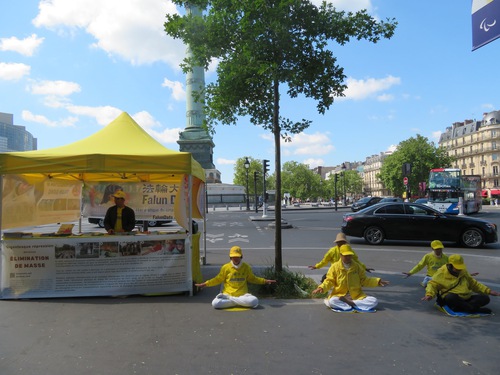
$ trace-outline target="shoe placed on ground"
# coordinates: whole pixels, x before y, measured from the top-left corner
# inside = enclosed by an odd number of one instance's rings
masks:
[[[329,308],[331,308],[329,301],[329,300],[328,298],[324,298],[324,299],[323,301],[325,305]]]

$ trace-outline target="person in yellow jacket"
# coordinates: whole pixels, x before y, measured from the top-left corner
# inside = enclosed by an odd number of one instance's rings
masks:
[[[347,239],[344,233],[341,232],[337,234],[335,241],[335,246],[329,249],[325,254],[322,260],[318,263],[313,266],[313,264],[307,267],[312,270],[322,268],[328,264],[332,265],[334,263],[340,260],[340,254],[339,250],[341,246],[348,243]],[[356,253],[352,250],[354,254],[352,258],[360,264],[367,272],[371,272],[373,269],[366,267],[359,259]],[[325,274],[322,279],[323,282],[326,277],[326,274]]]
[[[490,301],[489,295],[499,296],[500,293],[492,290],[485,285],[475,280],[468,272],[462,256],[455,254],[449,256],[449,262],[445,265],[439,268],[427,285],[425,295],[421,300],[430,301],[437,296],[437,303],[441,306],[445,305],[455,312],[491,314],[491,310],[485,307]]]
[[[437,240],[431,241],[432,252],[425,254],[422,258],[419,263],[408,272],[403,272],[406,278],[420,271],[425,267],[427,268],[426,275],[421,283],[422,287],[426,287],[428,283],[432,278],[432,277],[440,267],[448,263],[448,256],[443,253],[444,246],[441,241]]]
[[[342,311],[373,311],[378,303],[377,299],[372,296],[368,296],[363,292],[362,287],[371,287],[384,286],[389,284],[389,282],[376,277],[366,277],[366,270],[358,263],[353,260],[354,253],[350,245],[344,244],[339,248],[340,256],[340,260],[334,263],[330,268],[325,279],[320,286],[311,293],[315,294],[323,292],[332,289],[324,303],[333,310]]]
[[[233,246],[229,251],[230,262],[223,265],[220,270],[219,274],[213,278],[201,283],[195,285],[202,288],[207,286],[210,287],[223,283],[222,292],[218,294],[212,302],[212,306],[217,309],[223,309],[238,306],[254,308],[259,304],[258,298],[248,292],[248,282],[256,284],[268,284],[275,283],[277,280],[268,280],[254,275],[250,266],[246,263],[242,262],[242,249],[238,246]]]

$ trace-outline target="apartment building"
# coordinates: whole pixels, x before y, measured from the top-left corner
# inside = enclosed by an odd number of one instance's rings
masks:
[[[392,154],[392,151],[385,151],[378,154],[367,157],[365,161],[363,170],[364,192],[365,196],[387,196],[391,195],[390,191],[387,189],[377,177],[380,172],[385,158],[391,154]]]
[[[438,144],[447,150],[448,155],[453,156],[456,160],[453,167],[461,169],[463,174],[472,175],[480,175],[482,180],[483,196],[500,195],[500,111],[492,111],[483,115],[482,121],[466,120],[463,122],[456,122],[442,134]]]

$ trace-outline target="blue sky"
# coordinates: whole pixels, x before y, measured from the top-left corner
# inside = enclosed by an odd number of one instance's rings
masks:
[[[185,126],[185,78],[178,66],[186,50],[181,43],[166,36],[163,30],[164,14],[180,11],[169,0],[0,0],[0,112],[14,113],[14,124],[25,126],[38,140],[38,149],[44,149],[67,144],[93,134],[125,111],[153,136],[170,149],[178,150],[178,134]],[[500,39],[472,52],[471,1],[331,0],[339,9],[356,10],[365,8],[378,19],[393,17],[399,22],[394,38],[374,44],[355,40],[344,46],[331,46],[340,63],[345,69],[348,88],[345,98],[336,101],[325,115],[318,115],[315,102],[301,98],[293,100],[284,97],[281,104],[282,115],[294,119],[308,118],[314,123],[304,133],[293,136],[292,143],[282,144],[282,162],[295,161],[314,167],[338,165],[346,161],[364,161],[366,157],[391,149],[400,142],[419,133],[437,143],[440,133],[455,122],[482,118],[483,113],[500,109],[498,97],[498,62],[500,58]],[[270,133],[243,120],[236,126],[218,126],[214,138],[214,162],[222,174],[223,182],[232,183],[235,159],[247,156],[256,159],[269,159],[274,170],[274,143]],[[212,71],[205,74],[207,83],[215,78]]]

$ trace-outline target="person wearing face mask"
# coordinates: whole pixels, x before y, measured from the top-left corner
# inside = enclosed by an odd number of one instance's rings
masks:
[[[437,304],[442,307],[447,306],[454,312],[461,312],[471,314],[492,314],[491,310],[485,307],[490,301],[489,295],[499,296],[500,294],[474,279],[468,272],[462,256],[455,254],[449,256],[448,263],[439,268],[427,285],[425,296],[421,299],[428,302],[437,296]]]
[[[254,275],[250,266],[246,263],[242,262],[243,257],[241,248],[238,246],[233,246],[229,251],[230,262],[223,265],[220,270],[219,274],[213,278],[201,283],[194,285],[201,288],[215,286],[223,283],[221,294],[220,292],[212,302],[212,306],[217,309],[222,309],[239,306],[244,307],[253,308],[257,307],[259,303],[258,298],[248,292],[248,283],[261,284],[268,284],[275,283],[277,280],[268,280]]]
[[[376,297],[368,296],[363,292],[362,287],[371,287],[384,286],[389,284],[389,282],[376,277],[366,277],[366,269],[357,262],[353,260],[354,253],[349,244],[344,244],[339,248],[340,256],[340,260],[332,264],[327,274],[326,278],[312,294],[323,293],[331,289],[331,291],[325,300],[325,304],[334,311],[343,312],[373,312],[378,303]]]

